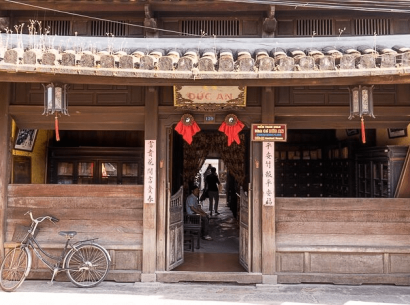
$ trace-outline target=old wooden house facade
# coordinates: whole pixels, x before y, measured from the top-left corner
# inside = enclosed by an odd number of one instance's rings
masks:
[[[53,251],[58,251],[61,241],[56,233],[59,228],[76,230],[83,236],[98,236],[113,258],[113,266],[107,280],[126,281],[233,281],[243,283],[286,283],[317,282],[357,284],[370,283],[409,285],[410,267],[410,202],[406,156],[408,144],[407,131],[410,113],[410,20],[408,8],[380,0],[374,7],[360,1],[293,2],[291,6],[265,2],[198,1],[51,0],[4,1],[0,2],[1,41],[0,46],[0,257],[16,244],[19,229],[28,223],[23,213],[31,209],[35,215],[50,214],[62,219],[57,226],[45,225],[37,237]],[[241,194],[241,220],[239,255],[246,272],[178,272],[171,269],[184,258],[179,237],[182,228],[173,226],[171,197],[185,184],[184,197],[191,178],[209,155],[222,159],[236,184],[234,191]],[[275,193],[273,204],[264,204],[263,142],[252,141],[251,125],[260,124],[287,124],[288,142],[275,143]],[[245,105],[187,103],[177,106],[179,90],[186,88],[224,87],[228,95],[239,88],[246,91]],[[373,88],[374,117],[364,116],[366,144],[360,134],[361,118],[347,119],[351,113],[349,87]],[[54,115],[44,116],[45,87],[50,83],[67,85],[68,115],[59,115],[57,133]],[[245,124],[239,135],[240,144],[227,145],[225,135],[217,130],[230,114]],[[174,129],[184,115],[194,120],[200,129],[189,145]],[[33,278],[48,278],[41,265],[36,263]],[[153,159],[148,162],[147,145],[152,145]],[[34,132],[25,136],[21,130]]]

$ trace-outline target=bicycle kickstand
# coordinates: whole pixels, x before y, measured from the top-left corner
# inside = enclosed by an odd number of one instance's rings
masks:
[[[54,268],[53,270],[53,274],[51,279],[50,282],[48,282],[49,285],[53,285],[53,283],[54,279],[58,272],[58,268]]]

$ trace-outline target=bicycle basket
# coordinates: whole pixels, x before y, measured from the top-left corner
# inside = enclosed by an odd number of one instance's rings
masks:
[[[28,231],[29,231],[31,227],[29,226],[17,225],[15,228],[12,239],[13,242],[21,242],[26,235]],[[34,236],[35,237],[37,236],[39,232],[39,228],[37,228],[35,233]]]

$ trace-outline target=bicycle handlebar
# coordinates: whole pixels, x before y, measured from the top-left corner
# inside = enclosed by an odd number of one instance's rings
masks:
[[[40,223],[46,219],[50,220],[53,223],[59,222],[59,219],[55,217],[51,216],[47,216],[39,217],[35,219],[33,216],[31,211],[27,211],[24,215],[25,215],[29,214],[32,221],[36,223],[36,224]]]

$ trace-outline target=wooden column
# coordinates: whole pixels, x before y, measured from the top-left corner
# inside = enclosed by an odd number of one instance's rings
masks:
[[[262,282],[268,284],[277,284],[276,267],[275,261],[276,259],[276,251],[275,228],[275,206],[268,206],[262,205]],[[270,87],[263,88],[262,97],[262,123],[274,123],[274,104],[275,102],[274,89]]]
[[[0,92],[2,93],[0,96],[0,262],[4,256],[4,248],[6,225],[7,194],[7,192],[10,176],[10,146],[9,148],[10,140],[10,132],[11,120],[9,115],[10,83],[0,83]]]
[[[143,256],[141,280],[143,282],[156,282],[156,273],[155,275],[156,267],[156,207],[158,200],[158,188],[159,184],[157,182],[156,199],[154,203],[150,203],[144,202],[143,211]],[[147,87],[145,91],[145,140],[157,140],[158,128],[158,88],[154,87]],[[156,163],[158,165],[157,160]]]

